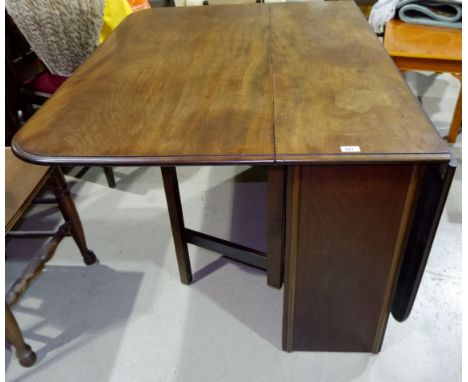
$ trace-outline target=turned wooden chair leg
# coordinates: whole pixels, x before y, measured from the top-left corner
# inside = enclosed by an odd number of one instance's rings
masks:
[[[192,274],[190,261],[188,251],[184,222],[179,190],[176,170],[175,167],[161,167],[161,169],[166,197],[168,208],[176,254],[181,282],[185,284],[190,284],[192,280]]]
[[[114,175],[113,168],[111,167],[103,167],[104,172],[107,180],[108,186],[111,188],[115,188],[116,184]]]
[[[85,264],[90,265],[97,261],[95,254],[89,249],[88,249],[81,221],[73,201],[70,194],[68,186],[60,169],[55,167],[50,178],[53,186],[53,190],[59,207],[65,220],[71,224],[71,233],[83,257]]]
[[[454,143],[457,137],[461,126],[462,120],[462,79],[461,75],[453,75],[460,80],[460,89],[459,94],[455,108],[454,113],[447,140],[448,140],[448,143]]]
[[[5,304],[5,335],[6,339],[15,349],[16,355],[21,365],[27,367],[31,366],[35,363],[37,358],[35,353],[34,353],[29,345],[25,343],[23,337],[16,320],[7,304]]]

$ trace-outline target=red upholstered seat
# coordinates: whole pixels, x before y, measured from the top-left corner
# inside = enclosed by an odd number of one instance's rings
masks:
[[[28,81],[25,85],[31,90],[37,91],[45,93],[52,94],[63,84],[68,77],[61,76],[52,74],[47,70],[40,73],[36,76],[30,81]]]

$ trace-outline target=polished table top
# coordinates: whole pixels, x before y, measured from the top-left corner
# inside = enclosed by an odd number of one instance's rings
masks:
[[[240,5],[154,9],[139,12],[129,16],[20,131],[14,139],[13,148],[19,156],[31,162],[48,164],[133,165],[221,164],[234,163],[301,163],[447,161],[449,157],[447,145],[439,136],[356,5],[351,1]],[[342,146],[359,147],[357,152],[348,152]]]

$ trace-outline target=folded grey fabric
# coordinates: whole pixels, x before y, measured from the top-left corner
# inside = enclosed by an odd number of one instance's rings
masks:
[[[424,25],[445,27],[457,29],[462,29],[462,6],[460,1],[440,0],[402,0],[397,3],[396,8],[397,13],[400,19],[404,22],[412,24],[419,24]]]

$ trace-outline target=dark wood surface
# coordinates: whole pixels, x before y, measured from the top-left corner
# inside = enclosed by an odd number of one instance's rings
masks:
[[[50,174],[51,169],[46,166],[42,166],[32,165],[21,160],[15,157],[10,148],[5,148],[5,232],[8,233],[30,204],[32,200],[47,180]]]
[[[284,265],[285,229],[285,222],[286,170],[286,166],[269,166],[267,169],[267,253],[268,275],[267,279],[268,285],[281,289],[283,283]]]
[[[161,167],[161,171],[163,179],[164,186],[173,239],[181,282],[185,284],[191,284],[193,277],[189,255],[183,214],[177,177],[177,173],[175,167]]]
[[[119,165],[132,164],[148,165],[203,164],[294,162],[399,161],[449,161],[448,151],[385,51],[371,31],[356,5],[348,1],[318,2],[304,3],[233,5],[210,7],[152,9],[136,13],[128,17],[25,126],[14,138],[13,145],[18,154],[29,161],[43,163]],[[361,153],[343,155],[339,146],[360,146]]]
[[[221,254],[226,257],[267,271],[268,284],[279,289],[282,285],[283,263],[283,251],[284,219],[283,214],[284,192],[284,177],[285,169],[281,166],[273,166],[268,169],[268,226],[267,235],[268,247],[266,253],[200,232],[189,229],[185,227],[177,175],[175,167],[161,167],[174,244],[181,282],[185,284],[190,284],[193,278],[188,248],[189,243]]]
[[[454,158],[449,164],[433,165],[428,164],[421,167],[421,180],[416,201],[414,215],[409,229],[400,271],[398,277],[391,308],[393,317],[399,321],[403,321],[409,317],[417,294],[437,229],[456,168],[456,162]]]
[[[426,160],[438,153],[447,161],[447,148],[425,114],[416,98],[412,95],[403,79],[357,7],[352,1],[317,2],[271,6],[272,59],[275,99],[275,135],[276,157],[278,161],[330,162],[349,161],[400,161],[412,155],[413,160]],[[344,156],[340,146],[359,146],[362,152]]]
[[[269,20],[268,8],[258,4],[253,5],[151,9],[135,13],[128,17],[95,52],[33,117],[16,137],[13,143],[18,152],[29,160],[50,162],[87,163],[113,163],[188,163],[273,162],[272,99],[268,24]]]
[[[291,166],[289,175],[290,191],[288,198],[288,245],[285,288],[283,346],[285,350],[354,351],[379,352],[390,307],[390,301],[404,237],[414,198],[414,175],[415,165],[349,165],[345,166]]]
[[[232,260],[246,264],[263,270],[267,270],[267,258],[264,252],[229,241],[186,228],[185,230],[185,234],[187,242],[195,245],[223,255],[223,256]]]
[[[36,163],[108,165],[162,165],[165,189],[182,280],[188,284],[192,278],[175,171],[169,167],[181,164],[273,164],[278,161],[287,164],[285,300],[283,341],[285,350],[379,351],[388,317],[403,245],[414,203],[418,167],[424,162],[449,162],[450,156],[446,143],[442,141],[354,3],[349,1],[271,4],[262,4],[151,10],[139,12],[129,17],[39,111],[14,138],[13,144],[17,155]],[[340,146],[360,146],[360,153],[343,154]]]

